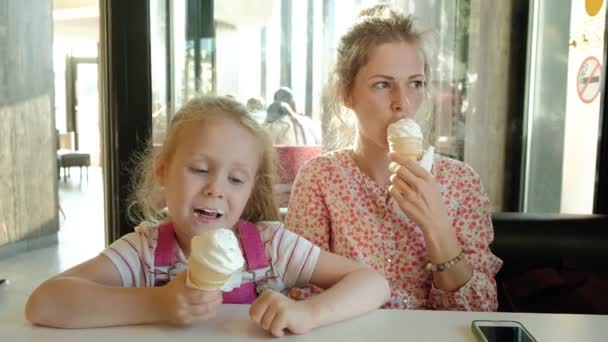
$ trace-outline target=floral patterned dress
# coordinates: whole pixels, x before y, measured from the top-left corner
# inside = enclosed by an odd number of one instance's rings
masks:
[[[386,201],[388,190],[363,173],[351,159],[352,150],[338,150],[320,156],[307,162],[300,171],[293,186],[285,226],[324,249],[366,264],[381,272],[390,282],[392,291],[390,301],[382,307],[397,309],[421,309],[487,311],[495,311],[497,307],[496,283],[494,278],[503,263],[488,248],[494,237],[491,219],[491,206],[478,176],[473,169],[464,163],[435,154],[431,173],[440,186],[453,228],[461,245],[469,251],[465,257],[474,270],[472,278],[458,290],[449,292],[435,288],[432,281],[432,273],[424,268],[427,262],[425,241],[418,225],[404,214],[394,199]],[[309,292],[305,290],[291,295],[298,297],[306,296]]]

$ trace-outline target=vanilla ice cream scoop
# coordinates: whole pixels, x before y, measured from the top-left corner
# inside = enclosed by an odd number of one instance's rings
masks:
[[[395,152],[407,158],[417,162],[421,157],[423,153],[423,135],[419,125],[412,118],[403,118],[389,125],[387,129],[387,138],[390,151]]]
[[[192,239],[187,282],[188,286],[206,290],[217,290],[222,288],[228,281],[233,273],[240,270],[244,264],[244,259],[239,244],[238,240],[233,231],[222,228],[211,230],[196,236]]]
[[[411,118],[405,118],[397,121],[389,125],[387,129],[387,135],[389,140],[391,139],[405,137],[415,137],[423,140],[423,135],[419,125]]]

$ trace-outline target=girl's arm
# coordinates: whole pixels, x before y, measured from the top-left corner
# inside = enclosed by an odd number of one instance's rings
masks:
[[[327,252],[321,251],[311,279],[311,283],[326,290],[306,301],[311,307],[316,317],[316,325],[320,326],[351,318],[380,307],[390,299],[390,289],[389,282],[377,272],[366,266],[341,256]]]
[[[250,317],[263,328],[269,331],[275,336],[283,336],[285,328],[295,334],[304,333],[317,327],[354,317],[377,308],[384,304],[390,298],[390,288],[387,280],[376,272],[360,264],[340,256],[321,250],[310,280],[311,284],[327,289],[323,292],[304,301],[295,301],[275,291],[266,291],[254,302],[250,309]]]
[[[36,324],[62,328],[81,328],[165,322],[181,325],[188,325],[194,322],[207,319],[215,315],[215,310],[221,303],[221,296],[218,291],[202,291],[185,288],[185,271],[166,286],[150,288],[123,288],[120,274],[112,262],[105,255],[100,255],[46,281],[33,292],[26,305],[26,318]]]
[[[158,302],[154,298],[157,290],[152,288],[122,288],[122,280],[120,274],[110,259],[103,255],[99,255],[60,274],[42,283],[31,295],[26,306],[26,318],[32,322],[38,324],[62,328],[79,328],[101,326],[107,326],[153,322],[159,319],[156,306]]]

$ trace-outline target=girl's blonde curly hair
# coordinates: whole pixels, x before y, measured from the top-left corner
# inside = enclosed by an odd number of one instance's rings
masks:
[[[252,192],[242,214],[241,219],[253,222],[279,220],[278,210],[274,200],[273,189],[274,180],[276,176],[276,155],[270,138],[260,125],[252,118],[244,105],[228,97],[205,96],[192,99],[183,106],[173,117],[167,131],[164,142],[158,151],[150,147],[137,157],[137,164],[134,174],[129,210],[129,217],[135,222],[146,221],[158,223],[166,219],[163,208],[162,190],[156,181],[154,175],[154,162],[166,163],[170,161],[178,143],[188,143],[179,141],[179,133],[182,127],[192,122],[199,122],[218,117],[224,118],[236,122],[253,134],[256,138],[261,150],[260,161]],[[235,137],[235,143],[238,143],[238,137]]]

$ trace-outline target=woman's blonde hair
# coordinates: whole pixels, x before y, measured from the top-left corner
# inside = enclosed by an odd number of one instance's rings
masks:
[[[134,175],[132,193],[129,211],[130,218],[136,222],[147,221],[158,223],[165,219],[162,208],[162,191],[154,178],[154,161],[169,164],[177,145],[179,133],[183,125],[193,122],[199,122],[218,117],[234,121],[249,131],[257,140],[261,151],[260,162],[254,182],[254,187],[242,214],[241,219],[253,222],[279,220],[278,210],[274,200],[273,189],[274,180],[276,176],[276,156],[270,138],[260,125],[251,117],[246,107],[240,103],[228,97],[206,96],[190,100],[174,115],[168,128],[163,145],[156,151],[151,147],[144,153],[140,155]],[[234,138],[236,144],[238,139]]]
[[[360,12],[358,19],[342,37],[338,45],[336,61],[329,80],[324,101],[324,127],[328,133],[323,136],[329,137],[323,141],[327,150],[332,150],[352,144],[356,133],[353,117],[345,115],[343,94],[351,92],[357,75],[361,68],[366,65],[373,49],[381,44],[399,42],[408,42],[416,45],[422,55],[424,63],[424,71],[428,84],[431,74],[424,38],[425,33],[416,27],[414,16],[406,15],[387,4],[379,4],[365,9]]]

